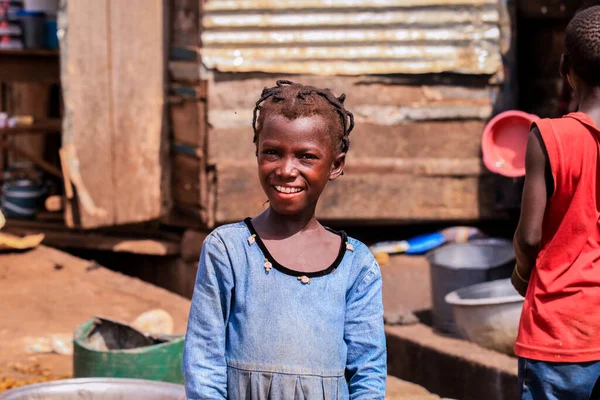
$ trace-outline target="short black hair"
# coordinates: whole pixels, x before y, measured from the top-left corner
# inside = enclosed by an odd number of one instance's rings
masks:
[[[600,86],[600,6],[593,6],[578,13],[570,22],[567,27],[565,35],[565,54],[569,66],[573,68],[574,72],[588,84],[594,86]]]
[[[278,80],[275,87],[264,88],[260,98],[257,102],[253,114],[254,143],[258,145],[258,137],[267,115],[280,115],[290,120],[305,116],[320,115],[326,120],[328,132],[332,136],[334,147],[339,151],[345,153],[349,150],[350,143],[349,135],[354,126],[354,118],[352,113],[344,107],[345,94],[336,97],[329,88],[322,89],[285,80]]]

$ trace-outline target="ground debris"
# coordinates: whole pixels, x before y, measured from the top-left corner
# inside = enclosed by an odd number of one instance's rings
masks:
[[[54,375],[50,368],[43,367],[38,363],[25,364],[19,363],[15,363],[8,366],[14,371],[27,377],[22,378],[8,377],[0,377],[0,392],[31,384],[46,382],[62,379],[67,379],[71,377],[67,376],[62,376]]]

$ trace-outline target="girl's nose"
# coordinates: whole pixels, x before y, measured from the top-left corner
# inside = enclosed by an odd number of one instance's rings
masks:
[[[298,176],[298,170],[295,165],[293,161],[291,160],[284,159],[279,169],[278,167],[278,175],[279,175],[284,178],[294,178]]]

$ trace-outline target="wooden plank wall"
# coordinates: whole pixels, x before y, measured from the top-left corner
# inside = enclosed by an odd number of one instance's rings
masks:
[[[163,125],[165,58],[163,38],[164,0],[79,0],[67,2],[66,13],[60,17],[66,33],[61,43],[61,75],[65,108],[63,140],[63,168],[74,185],[76,196],[69,202],[66,212],[67,225],[87,228],[139,222],[158,218],[164,211],[164,178],[161,160]]]
[[[471,84],[425,82],[421,85],[372,77],[337,77],[293,76],[292,80],[320,87],[330,87],[337,95],[345,91],[347,108],[356,114],[356,128],[351,134],[351,148],[348,156],[346,174],[330,185],[319,204],[318,213],[321,219],[339,221],[347,220],[377,223],[454,220],[471,220],[498,217],[493,208],[493,182],[480,161],[481,136],[486,120],[492,113],[498,87],[473,78]],[[232,75],[215,73],[209,87],[209,164],[216,167],[216,198],[215,217],[217,224],[238,220],[257,214],[264,207],[266,199],[258,183],[251,124],[254,103],[265,86],[273,86],[276,80],[285,77],[245,74],[243,79]]]

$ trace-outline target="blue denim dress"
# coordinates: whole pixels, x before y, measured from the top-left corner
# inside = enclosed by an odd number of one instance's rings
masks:
[[[206,238],[202,250],[189,319],[183,361],[186,392],[188,400],[211,399],[290,399],[385,399],[386,349],[383,323],[382,284],[379,268],[366,245],[339,232],[340,248],[338,258],[328,269],[313,273],[302,273],[284,267],[273,259],[248,220],[218,228]]]

